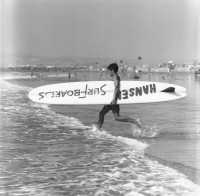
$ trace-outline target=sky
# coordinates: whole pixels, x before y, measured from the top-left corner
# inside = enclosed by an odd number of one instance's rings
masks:
[[[26,53],[35,56],[49,56],[53,57],[70,56],[96,57],[107,58],[134,58],[140,56],[144,59],[165,60],[191,60],[196,59],[200,62],[200,0],[1,0],[1,53],[7,54],[20,53]]]

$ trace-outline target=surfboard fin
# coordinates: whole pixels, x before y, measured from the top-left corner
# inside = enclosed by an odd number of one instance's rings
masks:
[[[178,97],[182,96],[180,95],[176,92],[175,93],[175,88],[173,87],[169,87],[159,92],[163,92],[171,94]]]
[[[172,93],[170,92],[175,92],[175,88],[173,87],[169,87],[165,89],[160,92]]]

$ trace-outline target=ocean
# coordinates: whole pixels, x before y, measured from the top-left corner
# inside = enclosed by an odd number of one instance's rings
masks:
[[[1,79],[0,84],[1,95],[0,100],[0,114],[1,118],[0,125],[0,194],[8,196],[56,196],[60,195],[75,196],[116,196],[120,195],[131,196],[163,196],[167,195],[174,196],[200,196],[200,176],[198,176],[200,167],[200,79],[190,74],[177,73],[172,75],[152,73],[142,75],[140,80],[165,82],[180,85],[186,87],[188,96],[182,99],[168,102],[128,105],[121,106],[120,114],[134,118],[140,118],[149,131],[142,133],[136,129],[132,130],[131,125],[127,123],[120,123],[115,121],[111,113],[107,113],[102,131],[96,129],[95,124],[102,106],[53,106],[35,103],[28,99],[27,95],[32,88],[25,85],[18,85]],[[92,80],[97,76],[90,75],[87,79]],[[128,75],[121,79],[131,79]]]

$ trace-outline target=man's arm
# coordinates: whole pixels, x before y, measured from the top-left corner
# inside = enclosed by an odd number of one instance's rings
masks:
[[[120,88],[120,81],[116,78],[118,77],[114,77],[114,85],[115,89],[114,90],[113,99],[111,103],[112,104],[116,104],[118,96],[118,95]]]

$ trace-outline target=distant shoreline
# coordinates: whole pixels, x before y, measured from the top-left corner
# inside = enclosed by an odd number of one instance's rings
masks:
[[[169,71],[169,69],[167,68],[152,68],[149,70],[146,68],[139,68],[139,72],[142,73],[181,73],[194,74],[196,70],[194,69],[189,70],[186,68],[180,68],[182,67]],[[39,74],[42,74],[48,77],[48,75],[54,74],[55,75],[58,77],[63,74],[64,75],[66,75],[70,72],[68,71],[44,71],[36,70],[38,71],[33,71],[33,75],[39,77]],[[0,75],[4,75],[8,74],[15,75],[22,75],[31,76],[32,71],[0,71]],[[72,74],[76,72],[104,72],[107,70],[100,71],[102,70],[94,69],[74,69],[70,70],[71,75]],[[130,73],[134,72],[133,70],[129,68],[125,73]],[[123,71],[121,70],[117,71],[119,72],[119,73]]]
[[[87,76],[93,75],[99,77],[92,77],[96,80],[94,81],[103,80],[109,80],[106,76],[106,72],[104,70],[103,72],[95,70],[89,70],[85,71],[79,70],[74,72],[74,71],[70,72],[70,77],[68,72],[62,73],[64,72],[46,72],[42,73],[38,72],[34,73],[32,77],[30,72],[0,72],[0,78],[6,81],[20,85],[24,86],[22,85],[33,87],[33,88],[38,86],[51,84],[56,83],[70,82],[83,81],[88,81],[92,79]],[[165,71],[160,72],[162,71],[155,72],[157,71],[153,71],[151,72],[140,72],[139,75],[152,74],[161,74],[168,75],[179,74],[186,75],[191,74],[195,75],[195,71],[173,71],[169,73]],[[133,72],[127,71],[125,74],[125,80],[130,79],[128,80],[132,80],[132,78],[127,78],[127,74],[131,75]],[[123,73],[119,71],[119,75],[121,75],[120,78]],[[102,75],[104,77],[100,78],[98,78]]]
[[[73,72],[75,71],[70,72],[70,76],[68,72],[41,72],[43,73],[38,72],[34,73],[32,77],[30,72],[0,72],[0,78],[1,78],[6,81],[17,84],[22,85],[27,85],[31,87],[35,87],[43,85],[51,84],[56,83],[66,82],[87,81],[91,80],[91,78],[87,77],[91,74],[96,76],[98,77],[94,77],[95,81],[102,80],[108,80],[106,76],[106,72],[104,70],[103,72],[95,70],[86,70],[88,71],[77,70],[77,71]],[[170,73],[167,72],[162,70],[162,73],[161,71],[155,72],[157,71],[147,72],[140,72],[139,75],[146,74],[162,74],[166,75],[181,74],[185,75],[191,74],[195,75],[195,72],[191,71],[173,71]],[[135,72],[133,72],[127,71],[125,74],[125,78],[127,77],[126,74],[130,75]],[[120,78],[123,73],[119,71],[119,75],[121,75]],[[98,78],[102,75],[104,77],[100,78]],[[127,79],[131,80],[133,78],[127,78]],[[31,85],[28,84],[31,83]]]

